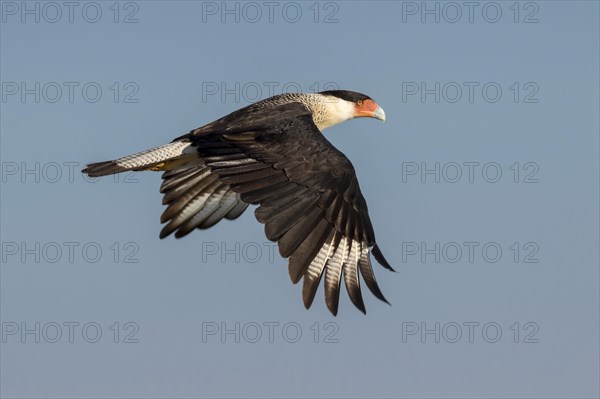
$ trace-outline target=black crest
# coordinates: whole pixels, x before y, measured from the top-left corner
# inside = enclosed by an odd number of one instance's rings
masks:
[[[356,102],[360,100],[366,100],[371,98],[364,94],[352,91],[342,90],[331,90],[327,91],[320,92],[320,94],[327,95],[331,95],[342,99],[348,101],[352,102]]]

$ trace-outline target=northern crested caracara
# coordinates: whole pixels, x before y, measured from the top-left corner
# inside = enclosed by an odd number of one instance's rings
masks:
[[[360,289],[359,272],[370,291],[378,298],[387,303],[376,282],[370,259],[370,248],[377,262],[393,271],[377,246],[365,199],[361,193],[354,169],[347,157],[333,146],[321,133],[326,128],[356,117],[371,117],[385,121],[385,112],[370,97],[356,92],[337,90],[317,93],[288,93],[272,97],[250,105],[177,138],[168,144],[114,160],[89,164],[82,172],[94,177],[129,171],[164,171],[160,190],[164,195],[162,203],[167,207],[160,219],[165,225],[160,234],[161,239],[174,232],[176,238],[183,237],[196,228],[207,229],[224,218],[232,220],[240,216],[250,203],[259,205],[255,211],[256,220],[265,225],[266,238],[277,242],[281,256],[289,259],[289,273],[294,284],[304,278],[302,294],[305,307],[311,306],[323,273],[326,305],[333,315],[337,314],[342,274],[351,301],[361,312],[366,313]]]

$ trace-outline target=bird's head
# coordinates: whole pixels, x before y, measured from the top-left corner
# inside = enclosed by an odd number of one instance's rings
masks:
[[[330,91],[324,91],[317,94],[324,96],[325,111],[326,115],[318,128],[322,130],[326,128],[353,118],[364,117],[370,117],[385,121],[385,112],[375,101],[368,96],[357,92],[342,90],[334,90]]]

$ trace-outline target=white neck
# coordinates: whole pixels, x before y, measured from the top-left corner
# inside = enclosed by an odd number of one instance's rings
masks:
[[[322,131],[327,128],[354,118],[355,112],[355,107],[354,103],[332,96],[322,96],[319,106],[319,111],[318,109],[319,118],[315,118],[315,123],[319,129]]]

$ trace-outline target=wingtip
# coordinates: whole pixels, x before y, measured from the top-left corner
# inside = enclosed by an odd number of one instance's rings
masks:
[[[384,297],[382,293],[380,296],[376,296],[379,300],[385,303],[390,306],[392,306],[390,302],[385,297],[385,295]]]
[[[339,291],[337,292],[332,293],[328,293],[327,288],[325,291],[326,295],[325,299],[326,305],[330,312],[334,317],[337,316],[338,311],[339,307]]]
[[[313,300],[305,298],[303,298],[303,304],[306,310],[309,310],[311,308]]]
[[[359,304],[353,302],[351,297],[351,300],[356,308],[361,312],[361,313],[366,314],[366,308],[364,304],[365,303],[361,301]]]
[[[377,296],[378,299],[387,304],[391,306],[391,304],[383,294],[380,290],[379,294],[381,294]]]
[[[159,234],[159,237],[161,240],[164,239],[170,235],[172,231],[170,231],[166,230],[167,225],[166,227],[162,229]]]
[[[378,262],[380,264],[385,268],[393,272],[396,272],[385,258],[382,253],[378,245],[376,244],[372,247],[372,251],[371,251],[375,258]]]

